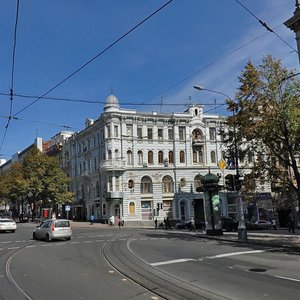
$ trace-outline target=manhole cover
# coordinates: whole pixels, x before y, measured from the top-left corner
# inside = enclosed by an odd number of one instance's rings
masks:
[[[266,270],[267,269],[257,268],[251,268],[253,269],[249,269],[249,271],[254,272],[265,272]]]

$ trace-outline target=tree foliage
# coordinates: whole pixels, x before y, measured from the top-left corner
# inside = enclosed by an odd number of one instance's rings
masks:
[[[298,206],[300,206],[300,181],[299,164],[300,142],[300,82],[293,73],[282,65],[280,61],[275,59],[271,56],[267,56],[262,61],[262,63],[256,66],[250,61],[246,65],[239,78],[240,85],[235,97],[235,101],[228,99],[228,110],[234,112],[233,116],[229,118],[229,124],[235,128],[239,152],[239,156],[243,158],[255,154],[254,166],[252,177],[271,181],[273,190],[278,192],[281,196],[277,199],[287,199],[289,207],[295,205],[294,200],[298,199]]]
[[[12,164],[11,169],[0,176],[0,182],[1,196],[6,199],[8,199],[13,203],[29,197],[32,202],[40,201],[44,203],[50,200],[52,204],[63,204],[72,202],[73,194],[67,191],[69,180],[65,173],[60,168],[57,159],[53,157],[46,156],[36,149],[33,149],[25,156],[23,161]]]

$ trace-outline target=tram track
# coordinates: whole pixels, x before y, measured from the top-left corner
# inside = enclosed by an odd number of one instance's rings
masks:
[[[203,289],[190,282],[185,281],[172,275],[158,269],[158,268],[151,266],[142,259],[136,255],[134,253],[130,248],[130,240],[126,242],[118,241],[104,243],[102,250],[103,256],[109,265],[128,279],[162,299],[175,300],[183,299],[212,300],[228,300],[230,299],[209,291]]]

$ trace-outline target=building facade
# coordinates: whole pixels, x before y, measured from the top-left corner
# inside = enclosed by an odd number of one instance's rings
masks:
[[[202,105],[192,104],[185,112],[177,113],[162,113],[152,112],[148,113],[121,108],[118,99],[112,94],[107,99],[103,112],[97,120],[87,119],[85,128],[76,133],[63,144],[62,151],[62,167],[71,179],[70,190],[75,194],[75,202],[72,208],[73,219],[88,219],[93,214],[98,221],[116,223],[120,218],[128,224],[135,225],[151,224],[155,219],[162,220],[167,217],[174,223],[183,220],[188,220],[192,217],[204,220],[204,211],[203,194],[200,190],[201,178],[210,171],[218,175],[222,184],[225,176],[229,173],[234,174],[234,170],[226,169],[222,172],[218,166],[218,162],[225,158],[225,151],[219,131],[226,123],[226,118],[216,115],[204,114]],[[227,215],[227,193],[220,192],[222,211]],[[237,213],[236,204],[231,206],[230,213]]]

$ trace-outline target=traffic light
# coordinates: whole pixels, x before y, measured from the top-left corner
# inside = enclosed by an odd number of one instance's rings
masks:
[[[235,190],[235,186],[234,177],[232,174],[228,174],[227,176],[226,174],[225,181],[225,185],[226,189],[230,191],[234,191]]]

